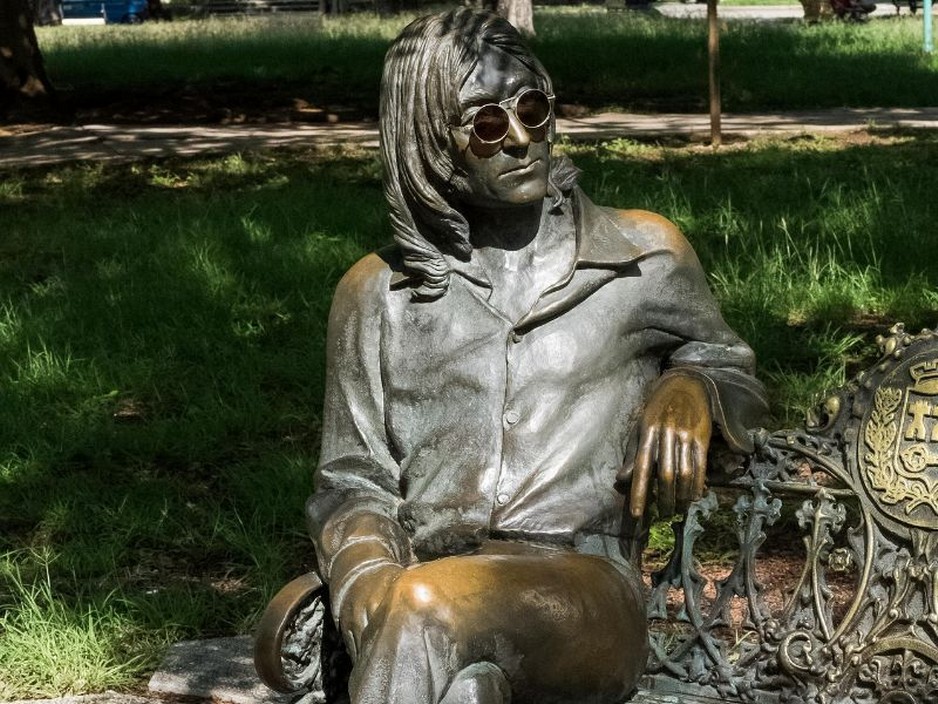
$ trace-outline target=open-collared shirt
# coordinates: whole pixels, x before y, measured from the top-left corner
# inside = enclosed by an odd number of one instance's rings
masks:
[[[468,552],[488,539],[525,540],[578,547],[596,536],[618,536],[625,497],[615,489],[616,474],[634,450],[636,420],[653,383],[664,373],[692,374],[706,382],[716,423],[732,449],[751,450],[747,429],[765,409],[762,388],[754,378],[753,353],[723,321],[695,254],[672,223],[651,213],[598,208],[577,191],[569,202],[577,240],[575,260],[565,276],[542,292],[532,309],[517,321],[508,319],[488,302],[491,289],[483,269],[474,262],[455,262],[447,294],[434,301],[415,301],[397,254],[370,255],[354,266],[338,286],[330,319],[322,454],[308,513],[321,569],[327,578],[331,558],[350,539],[380,540],[400,562]],[[374,535],[362,535],[361,515],[388,518]]]

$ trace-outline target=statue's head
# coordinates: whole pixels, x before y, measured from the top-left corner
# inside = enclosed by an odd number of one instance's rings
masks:
[[[395,238],[403,252],[405,267],[422,281],[415,291],[417,298],[434,299],[446,293],[451,269],[443,253],[465,259],[471,254],[470,234],[465,212],[468,207],[505,208],[507,217],[511,217],[510,208],[541,202],[549,193],[558,207],[573,184],[576,171],[567,160],[551,159],[551,146],[554,130],[553,91],[549,76],[509,22],[494,14],[461,9],[417,20],[404,29],[387,53],[382,80],[380,134],[387,195]]]

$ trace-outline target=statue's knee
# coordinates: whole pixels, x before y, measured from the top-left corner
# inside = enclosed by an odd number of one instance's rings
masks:
[[[438,584],[416,572],[405,571],[395,583],[389,596],[388,605],[389,611],[394,617],[421,622],[442,622],[450,610],[445,597]]]

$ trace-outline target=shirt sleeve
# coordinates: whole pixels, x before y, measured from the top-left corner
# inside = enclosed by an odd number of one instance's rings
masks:
[[[307,504],[307,522],[316,549],[319,571],[334,593],[343,592],[343,581],[354,579],[356,563],[383,561],[406,564],[412,560],[409,539],[397,521],[397,511],[401,501],[399,485],[400,469],[391,452],[385,426],[380,364],[380,334],[384,299],[387,294],[389,270],[378,255],[369,255],[353,267],[340,281],[334,297],[328,324],[325,398],[320,463],[315,475],[315,489]],[[355,560],[339,559],[344,550],[354,553]]]
[[[637,227],[648,241],[650,253],[640,265],[649,281],[647,311],[651,325],[674,339],[674,346],[664,357],[662,378],[677,374],[696,377],[704,383],[708,392],[714,422],[730,449],[737,452],[750,453],[754,450],[750,430],[762,423],[768,411],[764,386],[755,377],[755,356],[752,350],[724,321],[695,252],[674,224],[660,216],[649,213],[636,214]]]

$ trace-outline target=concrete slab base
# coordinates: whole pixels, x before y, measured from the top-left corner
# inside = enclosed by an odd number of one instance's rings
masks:
[[[2,704],[155,704],[156,700],[144,697],[123,693],[110,691],[102,693],[49,699],[17,700]]]
[[[248,636],[194,641],[183,641],[172,646],[158,669],[149,681],[149,690],[152,694],[190,697],[234,704],[289,704],[291,696],[272,691],[259,681],[253,665],[253,640]]]

